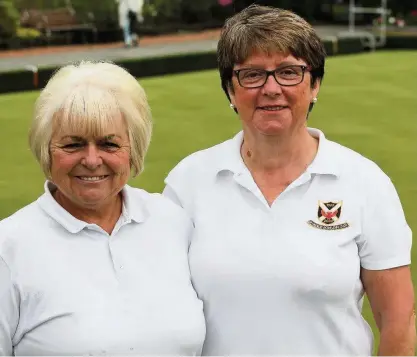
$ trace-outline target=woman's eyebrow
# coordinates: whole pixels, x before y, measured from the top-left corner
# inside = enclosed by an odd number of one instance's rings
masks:
[[[254,63],[248,63],[244,65],[243,66],[242,64],[240,69],[265,69],[262,67],[264,67],[263,65]],[[283,61],[276,67],[274,68],[279,68],[289,66],[301,66],[306,64],[295,63],[291,61]]]
[[[111,140],[115,138],[117,138],[121,139],[122,138],[118,135],[114,134],[111,134],[103,136],[103,138],[101,139],[107,140]]]
[[[66,135],[62,137],[61,136],[61,140],[67,139],[68,138],[72,140],[73,141],[81,141],[85,140],[85,139],[79,136]]]

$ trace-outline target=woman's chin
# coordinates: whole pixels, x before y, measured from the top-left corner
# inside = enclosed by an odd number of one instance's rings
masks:
[[[73,200],[86,208],[91,207],[98,207],[108,201],[111,201],[111,198],[107,195],[103,194],[103,192],[95,192],[91,190],[90,192],[84,192],[80,193],[73,198]]]
[[[257,126],[256,129],[260,134],[267,136],[275,136],[280,135],[286,131],[287,126],[280,122],[276,122],[272,123],[268,123],[268,125]]]
[[[287,120],[290,118],[285,118],[285,116],[281,116],[269,117],[262,116],[262,118],[256,118],[253,123],[253,125],[258,132],[264,135],[272,136],[275,135],[279,135],[287,130],[291,124],[291,120]]]

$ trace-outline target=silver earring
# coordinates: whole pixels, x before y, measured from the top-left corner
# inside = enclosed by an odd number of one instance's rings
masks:
[[[231,102],[229,106],[231,107],[230,108],[234,110],[235,108],[235,107]]]
[[[318,100],[316,96],[314,99],[313,97],[312,103],[314,103],[314,105],[317,101]]]

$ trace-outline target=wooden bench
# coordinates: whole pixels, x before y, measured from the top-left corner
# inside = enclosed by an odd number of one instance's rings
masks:
[[[54,33],[65,33],[67,36],[67,41],[70,42],[73,33],[79,31],[92,33],[95,43],[97,39],[97,29],[94,23],[94,15],[88,12],[87,17],[84,21],[79,18],[73,8],[69,7],[63,7],[65,8],[60,8],[48,10],[43,10],[31,9],[23,11],[21,15],[20,22],[22,27],[30,27],[35,28],[42,32],[49,40]]]

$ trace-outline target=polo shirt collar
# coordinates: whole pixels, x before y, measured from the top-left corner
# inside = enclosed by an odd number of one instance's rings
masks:
[[[37,202],[47,215],[48,215],[65,229],[71,233],[77,233],[81,231],[85,228],[91,226],[91,224],[78,219],[73,216],[58,203],[51,194],[57,187],[50,181],[45,181],[44,188],[45,192],[42,196],[38,198]],[[141,202],[137,199],[133,199],[132,194],[133,187],[126,185],[122,190],[123,200],[122,213],[121,218],[124,223],[130,223],[133,221],[137,223],[144,222],[148,216],[148,212],[143,202]]]
[[[229,171],[235,174],[239,174],[247,170],[247,168],[243,161],[240,151],[243,140],[243,131],[240,131],[231,139],[223,143],[224,147],[219,153],[220,156],[217,161],[218,164],[216,168],[216,172],[217,174],[222,171]]]
[[[339,157],[338,159],[337,151],[339,150],[339,146],[335,143],[327,139],[322,131],[314,128],[308,128],[309,133],[314,137],[319,139],[319,143],[318,150],[316,156],[312,162],[307,169],[307,171],[313,174],[332,175],[338,177],[340,176],[341,168],[340,164],[341,164]]]
[[[318,174],[339,176],[340,172],[340,166],[339,161],[336,156],[337,145],[333,142],[327,139],[322,131],[314,128],[307,128],[311,135],[319,139],[319,144],[317,154],[313,161],[309,166],[306,171],[312,174]],[[241,156],[240,151],[243,140],[243,131],[239,131],[232,139],[225,142],[224,144],[226,150],[221,150],[220,155],[216,169],[217,174],[222,171],[230,171],[236,174],[238,174],[248,170]]]
[[[130,185],[125,185],[123,189],[122,188],[123,202],[122,215],[129,221],[134,221],[137,223],[141,223],[145,221],[149,215],[149,212],[146,207],[144,200],[138,199],[138,195],[136,195],[132,192],[137,189],[128,186]]]

